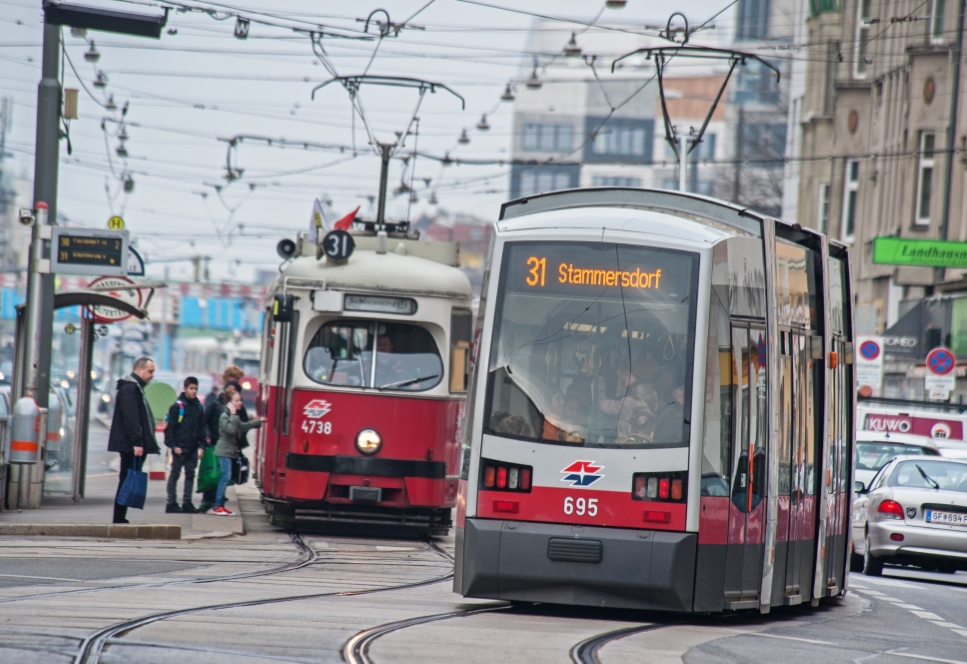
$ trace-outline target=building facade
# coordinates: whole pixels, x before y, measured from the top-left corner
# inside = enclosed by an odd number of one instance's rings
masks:
[[[963,119],[964,69],[957,78],[955,52],[962,42],[962,15],[954,3],[943,0],[810,0],[806,39],[799,56],[805,61],[800,129],[801,147],[796,221],[852,245],[856,299],[855,324],[857,334],[882,334],[921,299],[946,291],[967,290],[964,271],[872,264],[873,239],[880,236],[959,240],[967,239],[964,156],[965,130]]]

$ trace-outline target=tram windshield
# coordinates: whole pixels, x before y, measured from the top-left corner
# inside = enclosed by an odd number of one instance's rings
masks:
[[[489,365],[486,431],[497,436],[584,447],[616,447],[683,446],[688,444],[698,267],[698,254],[659,248],[608,243],[543,242],[507,244],[502,264],[493,340]]]
[[[319,384],[391,390],[420,391],[431,389],[439,383],[443,374],[443,364],[436,345],[429,331],[417,325],[363,320],[336,320],[324,324],[312,338],[304,359],[304,371],[310,379]]]

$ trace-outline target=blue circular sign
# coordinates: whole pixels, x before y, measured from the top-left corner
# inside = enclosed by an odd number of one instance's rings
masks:
[[[942,376],[948,375],[952,373],[955,367],[956,362],[953,353],[949,349],[942,347],[937,347],[930,351],[926,358],[926,367],[928,371],[935,375]]]
[[[879,356],[881,351],[880,346],[878,343],[872,340],[867,340],[860,345],[859,352],[863,358],[870,361],[874,360]]]

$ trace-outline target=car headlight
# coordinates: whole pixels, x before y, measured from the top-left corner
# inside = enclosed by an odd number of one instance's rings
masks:
[[[380,449],[382,442],[380,434],[372,429],[364,429],[357,434],[355,443],[358,450],[362,453],[368,455],[374,454]]]

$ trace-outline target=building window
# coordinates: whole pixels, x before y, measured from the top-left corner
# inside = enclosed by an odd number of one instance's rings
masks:
[[[688,163],[698,160],[714,160],[716,147],[716,133],[706,133],[698,147],[691,151],[688,157]],[[663,134],[659,137],[664,146],[664,159],[670,162],[677,163],[677,157],[675,151],[672,147],[665,139]]]
[[[593,176],[592,182],[592,186],[597,187],[626,187],[641,188],[641,179],[629,177]]]
[[[511,198],[516,198],[565,189],[576,188],[578,184],[581,166],[577,163],[569,164],[547,164],[543,165],[514,163],[512,167],[511,176]]]
[[[768,30],[770,15],[770,0],[739,0],[737,23],[736,28],[736,41],[764,39],[768,36]]]
[[[932,0],[930,20],[930,34],[931,42],[935,43],[939,43],[943,41],[944,25],[945,0]]]
[[[612,119],[605,122],[605,118],[587,117],[586,122],[586,133],[594,138],[586,145],[584,152],[584,161],[622,161],[640,163],[651,163],[653,154],[654,120],[642,120]]]
[[[920,139],[920,147],[916,202],[917,206],[915,221],[915,225],[925,226],[930,224],[930,215],[933,173],[934,169],[934,150],[935,134],[931,132],[921,132]]]
[[[829,197],[830,189],[829,183],[820,183],[819,188],[818,217],[817,222],[817,229],[822,233],[826,233],[828,228]]]
[[[547,124],[527,123],[523,125],[520,149],[524,152],[564,152],[572,149],[573,141],[573,127],[568,124]]]
[[[851,160],[846,162],[846,174],[844,192],[844,198],[842,232],[842,239],[846,242],[852,242],[854,235],[858,200],[859,164],[859,160]]]
[[[857,7],[858,7],[856,36],[856,56],[854,66],[854,73],[856,77],[861,78],[865,77],[867,67],[870,13],[870,4],[871,0],[859,0]]]

